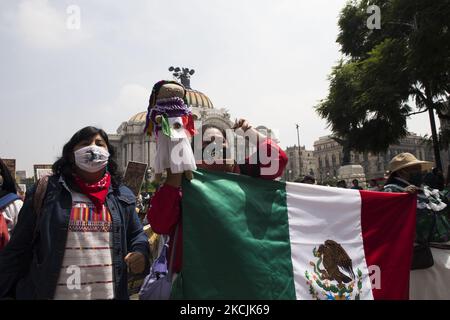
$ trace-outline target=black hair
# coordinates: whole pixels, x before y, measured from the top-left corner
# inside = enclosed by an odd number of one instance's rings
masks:
[[[347,187],[347,184],[345,180],[339,180],[336,185],[338,186],[341,185],[345,187]]]
[[[211,129],[215,129],[219,130],[222,134],[225,140],[226,138],[226,131],[224,129],[212,124],[203,124],[201,128],[202,135],[203,137],[206,131],[206,130]]]
[[[209,129],[216,129],[220,131],[222,135],[224,140],[222,141],[227,144],[221,150],[222,156],[228,155],[227,154],[227,149],[229,146],[227,143],[227,135],[226,130],[221,127],[215,125],[210,123],[205,123],[207,124],[204,124],[196,130],[197,132],[191,141],[191,147],[194,153],[194,156],[197,156],[199,151],[201,151],[201,158],[199,159],[196,158],[196,161],[200,160],[204,160],[203,157],[203,138],[205,134],[205,132]],[[200,145],[196,144],[195,141],[197,141],[198,137],[196,136],[200,135],[201,133],[201,141]],[[208,141],[206,142],[210,142],[212,141]],[[236,161],[234,161],[235,163],[236,165]]]
[[[17,193],[17,187],[16,182],[13,177],[13,176],[4,162],[0,158],[0,174],[3,178],[3,184],[0,188],[3,194],[10,193],[18,194]]]
[[[107,169],[110,174],[113,187],[118,188],[121,183],[121,175],[119,172],[118,166],[115,160],[115,149],[109,142],[108,136],[104,130],[92,126],[88,126],[75,133],[69,141],[64,145],[61,157],[53,164],[52,169],[54,175],[61,175],[70,185],[73,179],[72,176],[75,171],[74,147],[81,142],[90,140],[98,134],[101,136],[106,143],[110,156],[108,162]]]
[[[202,140],[205,134],[206,130],[211,129],[216,129],[220,131],[224,138],[224,141],[226,141],[226,132],[224,129],[212,124],[204,124],[199,128],[197,129],[197,133],[194,135],[196,136],[200,134],[201,133]],[[191,142],[191,146],[194,151],[195,151],[194,138],[193,138]]]

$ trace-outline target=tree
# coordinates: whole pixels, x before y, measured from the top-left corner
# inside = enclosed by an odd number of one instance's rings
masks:
[[[450,101],[447,101],[447,104],[440,113],[439,116],[440,122],[441,124],[439,136],[439,140],[441,149],[445,150],[449,150],[450,146]]]
[[[450,18],[450,0],[421,1],[417,0],[361,0],[348,2],[342,11],[338,22],[340,30],[337,41],[345,58],[333,69],[330,79],[330,91],[327,98],[321,101],[317,108],[318,113],[326,119],[336,137],[344,144],[344,148],[365,151],[379,152],[386,150],[390,143],[395,143],[407,133],[406,119],[415,113],[429,112],[435,158],[437,167],[442,168],[439,151],[439,140],[435,124],[434,111],[440,116],[447,116],[442,112],[450,95],[450,34],[449,30]],[[369,29],[366,22],[369,15],[366,9],[371,5],[377,5],[381,10],[381,29]],[[411,100],[415,102],[416,109],[413,113],[407,102]]]
[[[361,152],[372,152],[377,153],[385,151],[391,143],[394,143],[407,134],[406,115],[410,112],[410,108],[407,104],[407,94],[399,95],[390,95],[389,93],[394,86],[400,86],[403,82],[398,79],[391,79],[388,83],[379,81],[375,73],[368,77],[372,64],[376,62],[378,51],[375,51],[366,62],[341,61],[333,70],[330,79],[330,87],[328,97],[320,102],[316,109],[319,114],[326,119],[333,133],[333,137],[343,148],[343,164],[350,164],[350,150]],[[400,92],[403,88],[397,88]]]

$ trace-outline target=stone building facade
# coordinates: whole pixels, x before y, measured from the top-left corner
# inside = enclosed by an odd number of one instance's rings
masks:
[[[408,152],[414,154],[419,160],[434,161],[433,151],[431,146],[421,137],[413,133],[411,133],[404,138],[400,140],[399,144],[391,145],[385,153],[378,154],[366,153],[359,153],[351,152],[351,160],[352,164],[360,164],[364,169],[366,175],[366,179],[379,178],[383,178],[388,170],[388,164],[393,157],[398,154],[404,152]],[[325,136],[314,142],[314,156],[317,162],[317,173],[316,178],[320,181],[336,178],[338,177],[338,168],[342,165],[343,153],[342,147],[334,140],[329,136]]]
[[[295,181],[302,178],[305,174],[306,175],[316,176],[317,172],[317,160],[314,155],[314,150],[306,150],[305,146],[303,146],[299,149],[295,144],[294,146],[286,148],[285,152],[289,160],[285,170],[284,177],[285,181]]]

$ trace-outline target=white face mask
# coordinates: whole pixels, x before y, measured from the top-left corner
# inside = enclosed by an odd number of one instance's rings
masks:
[[[84,147],[74,152],[75,160],[76,165],[82,170],[91,173],[99,172],[107,166],[110,154],[105,148],[94,145]]]

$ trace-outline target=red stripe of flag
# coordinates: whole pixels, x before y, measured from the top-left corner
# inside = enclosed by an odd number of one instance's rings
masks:
[[[416,214],[416,196],[403,193],[392,193],[365,191],[360,191],[362,203],[361,214],[361,221],[363,237],[365,256],[368,267],[377,265],[380,269],[380,289],[372,288],[374,299],[386,300],[390,299],[401,300],[409,299],[409,282],[410,268],[412,260],[413,244],[415,234]]]

